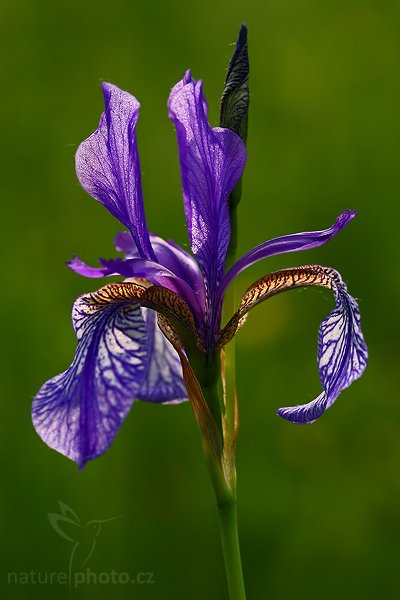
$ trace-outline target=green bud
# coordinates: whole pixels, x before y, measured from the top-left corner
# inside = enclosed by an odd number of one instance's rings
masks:
[[[249,100],[249,65],[247,41],[247,27],[242,23],[239,33],[234,52],[231,59],[225,83],[225,87],[223,93],[221,101],[220,126],[232,130],[239,135],[244,142],[246,142],[247,135]]]

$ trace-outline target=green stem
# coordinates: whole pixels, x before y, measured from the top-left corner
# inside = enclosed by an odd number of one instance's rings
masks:
[[[222,542],[226,573],[230,600],[245,600],[245,591],[242,570],[239,543],[237,524],[237,519],[236,502],[233,498],[231,502],[218,504],[218,512]]]
[[[224,460],[232,496],[228,501],[217,502],[224,559],[230,600],[245,600],[245,591],[240,552],[237,521],[236,494],[235,445],[237,433],[237,426],[235,352],[235,340],[233,339],[225,348],[225,413],[223,418],[224,424]],[[237,204],[232,203],[230,207],[231,231],[231,238],[226,260],[226,271],[236,262],[237,237]],[[223,308],[223,323],[227,322],[232,316],[236,310],[235,291],[234,283],[232,283],[225,294]],[[238,186],[239,199],[242,186]]]

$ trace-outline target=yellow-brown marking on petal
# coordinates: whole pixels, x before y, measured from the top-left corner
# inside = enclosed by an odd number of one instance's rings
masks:
[[[262,301],[274,295],[290,288],[308,286],[319,286],[331,288],[332,284],[332,277],[325,268],[318,265],[307,265],[307,266],[282,270],[275,272],[263,277],[258,280],[248,288],[243,297],[239,309],[240,318],[257,304]]]
[[[168,289],[160,286],[153,286],[148,288],[142,298],[142,301],[147,305],[152,305],[157,309],[162,309],[160,312],[171,314],[187,326],[195,330],[195,322],[194,317],[188,305],[180,296]]]
[[[239,328],[239,321],[240,319],[239,315],[239,311],[237,311],[222,330],[219,333],[217,340],[217,348],[223,348],[235,335]]]
[[[124,299],[134,301],[139,301],[146,289],[144,286],[129,282],[124,282],[120,283],[110,283],[95,291],[82,296],[82,300],[84,300],[87,305],[95,310],[105,305],[113,303]]]
[[[339,275],[334,269],[317,265],[307,265],[305,266],[286,269],[269,274],[259,279],[248,288],[241,301],[239,308],[227,324],[222,330],[219,335],[217,347],[221,348],[229,342],[239,329],[241,321],[252,308],[261,302],[272,296],[292,288],[311,286],[318,286],[328,288],[332,288],[339,280]]]
[[[173,338],[180,346],[196,345],[200,350],[204,350],[201,338],[197,332],[195,321],[192,311],[184,300],[169,289],[159,286],[155,286],[143,279],[133,279],[118,283],[110,283],[95,291],[81,296],[87,307],[88,312],[95,312],[106,305],[123,300],[135,302],[139,302],[143,306],[157,311],[160,318],[160,327],[167,339]]]
[[[185,300],[169,289],[159,286],[152,286],[145,291],[141,298],[142,305],[155,310],[160,313],[169,321],[173,331],[181,340],[181,344],[186,345],[191,338],[198,348],[204,350],[201,339],[197,332],[195,320],[192,312]]]

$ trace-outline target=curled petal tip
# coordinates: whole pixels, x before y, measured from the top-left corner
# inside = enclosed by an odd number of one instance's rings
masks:
[[[337,219],[336,224],[336,226],[341,228],[348,224],[357,215],[357,211],[348,209],[341,213]]]
[[[103,92],[107,91],[111,91],[115,86],[109,82],[103,81],[101,84],[102,90]]]
[[[188,84],[192,82],[191,70],[189,68],[185,73],[182,81],[184,85]]]
[[[281,408],[279,409],[274,413],[278,416],[283,418],[287,420],[287,417],[285,415],[285,408]]]
[[[66,262],[66,266],[76,273],[85,277],[92,278],[99,278],[107,276],[115,273],[115,271],[111,270],[108,266],[103,264],[103,267],[91,267],[85,263],[75,255],[74,255],[72,259]]]
[[[308,425],[313,423],[317,419],[315,418],[309,419],[303,416],[305,415],[296,414],[293,408],[287,407],[289,408],[282,408],[276,411],[276,414],[286,420],[296,425]]]

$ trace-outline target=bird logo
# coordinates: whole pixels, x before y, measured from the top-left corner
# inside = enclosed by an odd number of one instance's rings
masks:
[[[69,567],[68,572],[70,589],[72,580],[72,573],[83,568],[85,566],[92,555],[103,524],[120,518],[124,515],[120,515],[105,519],[96,519],[83,523],[73,509],[63,502],[59,500],[59,506],[62,513],[48,513],[49,521],[56,533],[73,544],[69,561]]]

